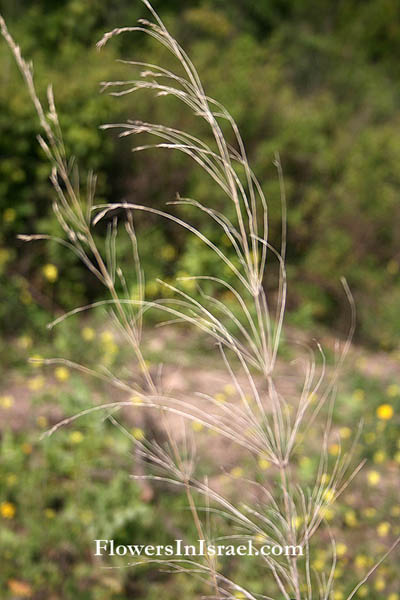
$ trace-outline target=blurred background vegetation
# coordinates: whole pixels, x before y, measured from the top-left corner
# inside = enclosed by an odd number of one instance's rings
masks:
[[[397,530],[400,507],[396,493],[400,455],[398,428],[400,389],[398,385],[400,305],[400,110],[400,4],[394,0],[327,0],[191,1],[154,0],[154,5],[195,62],[208,93],[226,105],[239,125],[253,166],[270,203],[271,241],[279,242],[280,222],[279,184],[273,160],[278,151],[283,165],[288,205],[289,323],[310,332],[313,326],[344,333],[350,310],[338,280],[345,275],[354,294],[358,315],[356,341],[362,346],[339,398],[340,410],[334,423],[343,441],[349,437],[349,425],[366,418],[362,455],[373,463],[357,488],[330,517],[341,537],[340,576],[351,571],[361,575],[371,563],[371,538],[379,554]],[[127,570],[105,572],[93,569],[92,538],[113,536],[123,544],[135,540],[164,543],[173,537],[174,529],[165,530],[166,516],[183,508],[184,502],[178,493],[147,498],[129,478],[133,461],[128,442],[107,422],[90,419],[73,426],[44,443],[38,441],[40,432],[63,416],[74,414],[110,391],[86,382],[66,368],[33,371],[25,362],[31,354],[69,355],[78,361],[125,366],[130,362],[113,333],[99,321],[72,325],[44,339],[44,324],[62,311],[104,297],[104,292],[73,255],[51,243],[24,244],[16,240],[17,233],[60,233],[54,216],[48,164],[37,142],[38,123],[24,85],[5,44],[0,45],[0,318],[3,324],[0,347],[4,388],[0,397],[2,460],[0,471],[1,579],[5,598],[116,600],[147,598],[199,597],[195,583],[146,572],[138,577]],[[115,99],[99,92],[99,82],[133,77],[133,68],[114,61],[119,58],[169,64],[170,57],[139,34],[120,36],[99,53],[94,45],[105,31],[149,16],[140,2],[88,0],[3,0],[1,11],[26,58],[33,60],[38,88],[43,97],[48,83],[52,83],[67,148],[77,159],[83,174],[92,169],[98,174],[97,203],[127,200],[162,208],[178,193],[230,213],[224,199],[190,161],[179,155],[156,150],[142,155],[130,153],[133,141],[99,129],[100,124],[135,119],[160,122],[204,135],[200,124],[177,103],[142,93]],[[158,276],[168,281],[187,273],[218,274],[217,266],[203,247],[168,222],[139,214],[136,221],[148,297],[159,297]],[[360,597],[399,600],[394,557]],[[262,593],[262,576],[246,561],[231,567],[239,577],[252,577]],[[310,479],[317,466],[317,453],[298,457],[301,477]],[[217,243],[225,243],[199,213],[194,215],[195,223]],[[317,572],[323,568],[328,557],[324,541],[314,560]],[[168,341],[162,339],[153,360],[168,360]],[[345,577],[334,599],[342,600],[350,585]],[[123,240],[118,247],[122,263],[130,266]],[[188,368],[201,349],[185,350]],[[190,536],[186,518],[181,519],[179,532]],[[356,554],[352,544],[356,536],[361,545]],[[363,538],[367,524],[373,537]],[[134,435],[141,436],[142,429],[135,426]]]
[[[182,3],[165,0],[154,4],[195,61],[208,92],[228,106],[242,131],[251,161],[270,202],[271,240],[277,241],[280,216],[278,183],[273,161],[275,152],[280,152],[286,184],[289,212],[288,266],[290,282],[289,311],[292,321],[306,327],[317,321],[337,328],[348,312],[339,281],[345,275],[356,299],[358,314],[357,334],[359,341],[392,350],[398,345],[400,289],[400,202],[399,80],[400,8],[394,0],[299,1],[225,2],[214,0]],[[144,93],[117,99],[99,93],[99,81],[133,77],[133,68],[115,62],[116,58],[169,62],[161,49],[138,34],[122,35],[99,54],[94,45],[105,31],[116,26],[133,24],[147,13],[141,2],[37,2],[4,0],[2,10],[25,55],[33,60],[38,88],[44,95],[47,84],[52,82],[68,149],[77,158],[83,173],[93,168],[98,175],[97,202],[127,200],[162,207],[178,193],[230,211],[217,189],[202,176],[188,158],[157,150],[142,156],[131,153],[132,137],[123,143],[108,131],[100,131],[99,125],[129,118],[158,121],[199,133],[199,123],[177,103]],[[34,250],[16,242],[17,233],[58,232],[51,206],[52,189],[48,182],[49,168],[36,141],[37,121],[24,86],[5,45],[1,44],[0,128],[1,310],[8,334],[31,325],[41,325],[49,313],[97,298],[101,291],[76,260],[51,244],[36,245]],[[151,296],[160,293],[153,279],[159,275],[167,279],[179,273],[213,271],[206,252],[180,230],[147,216],[139,218],[140,248]],[[43,265],[55,265],[57,272],[46,276]],[[196,215],[198,226],[209,229],[209,224]],[[152,250],[159,249],[156,262]]]

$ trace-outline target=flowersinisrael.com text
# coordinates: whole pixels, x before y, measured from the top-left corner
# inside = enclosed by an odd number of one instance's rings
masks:
[[[245,543],[236,545],[230,544],[223,545],[206,543],[208,542],[202,539],[198,540],[196,544],[184,544],[183,540],[178,539],[167,545],[151,545],[147,544],[117,545],[114,540],[100,539],[94,540],[95,546],[95,556],[121,556],[144,557],[199,556],[294,556],[303,556],[303,550],[302,546],[288,545],[284,546],[271,544],[266,544],[256,547],[250,539]]]

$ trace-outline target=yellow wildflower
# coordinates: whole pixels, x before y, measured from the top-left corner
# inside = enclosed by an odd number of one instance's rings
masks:
[[[343,600],[344,596],[343,592],[339,590],[336,590],[333,595],[334,600]]]
[[[387,600],[400,600],[399,594],[395,593],[391,593],[391,595],[390,593]]]
[[[350,527],[355,527],[357,524],[357,518],[355,513],[353,510],[349,510],[345,512],[344,519],[346,524]]]
[[[69,441],[73,444],[78,444],[82,442],[84,438],[83,434],[79,431],[78,430],[71,432],[69,436]]]
[[[0,505],[0,513],[3,518],[8,519],[12,519],[15,515],[16,510],[14,504],[10,502],[2,502]]]
[[[145,437],[144,431],[140,428],[137,427],[132,429],[132,434],[135,439],[139,441],[143,440]]]
[[[49,263],[45,265],[44,265],[42,269],[43,274],[46,279],[50,282],[53,283],[57,280],[58,276],[58,270],[56,266],[53,264]]]
[[[336,553],[338,557],[340,557],[344,556],[347,552],[347,546],[343,543],[338,543],[336,547]]]
[[[82,330],[81,334],[83,339],[86,341],[92,341],[95,337],[95,332],[93,328],[89,327],[84,327]]]
[[[383,463],[386,459],[387,457],[386,452],[382,450],[378,450],[380,451],[375,452],[373,456],[373,459],[374,463],[379,464]]]
[[[5,395],[0,397],[0,407],[5,408],[3,409],[8,409],[12,407],[14,403],[14,398],[10,395]]]
[[[368,518],[372,518],[376,515],[377,511],[376,508],[372,507],[368,507],[363,510],[363,514]]]
[[[270,463],[266,458],[260,457],[258,461],[258,466],[263,470],[265,470],[269,468],[270,467]]]
[[[321,484],[327,484],[330,479],[329,475],[327,473],[323,473],[321,476]]]
[[[340,450],[340,445],[336,443],[334,444],[332,444],[329,448],[329,453],[334,456],[336,456],[339,454]]]
[[[352,432],[351,428],[347,427],[341,427],[339,431],[340,437],[343,439],[347,439],[351,437]]]
[[[313,561],[312,566],[316,571],[323,571],[325,566],[325,562],[321,559],[317,559]]]
[[[336,569],[334,573],[334,578],[337,579],[341,577],[342,577],[343,573],[343,570],[339,567],[337,568]]]
[[[370,486],[375,486],[379,483],[381,478],[379,473],[377,471],[371,470],[373,471],[369,471],[367,475],[367,479]]]
[[[56,514],[54,510],[55,509],[47,508],[44,511],[45,517],[49,519],[53,519],[56,515]]]
[[[133,404],[140,405],[143,403],[141,397],[137,395],[133,396],[132,396],[130,400]]]
[[[236,392],[236,388],[231,384],[228,384],[224,386],[224,391],[227,396],[234,396]]]
[[[320,512],[321,516],[327,520],[327,521],[331,521],[334,517],[334,510],[333,510],[330,508],[322,508]]]
[[[218,402],[225,402],[226,398],[225,394],[223,393],[219,393],[215,394],[215,400]]]
[[[388,534],[390,530],[390,523],[388,522],[382,522],[378,525],[377,530],[377,532],[380,538],[381,537],[386,537]]]
[[[243,474],[243,470],[241,467],[237,466],[232,469],[231,472],[232,477],[236,478],[240,478]]]
[[[203,428],[203,424],[197,421],[192,421],[192,429],[196,432],[198,432],[202,430]]]
[[[384,590],[386,586],[386,582],[384,578],[382,577],[378,577],[375,582],[374,587],[376,591],[382,591]]]
[[[394,413],[393,408],[390,404],[382,404],[377,408],[376,413],[378,418],[382,420],[390,420],[393,416]]]
[[[37,376],[32,378],[28,380],[28,388],[32,391],[38,391],[42,388],[43,388],[45,380],[43,376],[39,375]]]
[[[66,381],[69,377],[70,374],[68,369],[67,368],[63,366],[60,366],[56,368],[54,372],[56,379],[57,379],[62,382]]]
[[[369,590],[367,586],[364,586],[360,588],[358,592],[358,596],[361,598],[365,598],[368,594]]]
[[[102,342],[106,343],[104,344],[110,343],[114,341],[114,337],[111,331],[105,330],[107,331],[102,332],[101,337]]]
[[[301,526],[303,522],[303,518],[298,516],[294,519],[294,527],[297,529],[299,529]]]
[[[331,503],[333,501],[335,494],[335,490],[334,490],[330,488],[326,489],[323,495],[327,503]]]
[[[361,570],[366,568],[367,567],[369,562],[367,556],[363,555],[364,554],[360,554],[355,556],[355,564],[356,568]]]
[[[112,343],[105,345],[105,356],[111,357],[118,352],[118,348],[117,344],[113,343]]]

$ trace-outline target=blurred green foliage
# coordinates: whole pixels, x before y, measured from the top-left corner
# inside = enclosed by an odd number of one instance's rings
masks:
[[[26,365],[26,358],[32,354],[32,339],[25,335],[10,343],[10,352],[20,355],[26,367],[11,371],[0,392],[0,587],[4,600],[19,598],[62,600],[125,600],[129,598],[157,599],[198,598],[206,591],[193,575],[173,575],[166,569],[160,573],[154,566],[127,568],[127,557],[94,557],[94,539],[114,539],[117,544],[168,544],[177,538],[193,544],[198,538],[183,489],[160,482],[150,482],[151,494],[131,478],[132,474],[152,472],[147,462],[139,463],[132,436],[158,439],[157,419],[152,420],[136,403],[113,415],[125,428],[125,432],[109,423],[106,410],[96,410],[61,427],[49,438],[40,436],[63,418],[72,417],[110,396],[110,387],[63,365]],[[343,379],[333,418],[333,437],[328,449],[330,463],[334,463],[339,452],[347,453],[354,441],[354,423],[365,420],[357,460],[367,459],[368,463],[339,498],[325,509],[325,516],[337,541],[338,556],[334,600],[343,600],[400,532],[399,476],[400,450],[397,415],[400,409],[400,387],[396,380],[396,363],[363,351],[355,357],[353,367]],[[196,465],[196,474],[210,477],[217,489],[230,490],[239,505],[243,502],[243,488],[252,480],[279,491],[279,472],[267,461],[242,452],[235,458],[231,445],[219,446],[212,432],[204,429],[197,437],[201,449],[205,443],[216,452]],[[55,332],[50,346],[45,339],[34,351],[43,356],[55,351],[80,361],[99,362],[126,376],[127,349],[115,333],[91,322],[70,322],[68,338],[62,324]],[[280,597],[262,563],[254,558],[224,557],[221,561],[225,574],[257,593]],[[302,486],[313,488],[320,463],[320,436],[306,435],[297,448],[293,463]],[[397,556],[394,551],[364,588],[361,598],[397,600],[398,578]],[[311,565],[319,575],[330,570],[331,551],[324,527],[312,546]],[[241,530],[234,521],[212,515],[211,530],[213,536],[238,534]],[[167,364],[172,358],[166,341],[158,350],[160,360]],[[325,406],[314,428],[323,427],[330,409]],[[202,371],[205,380],[213,364],[209,358]],[[229,457],[221,470],[221,452]],[[260,501],[260,510],[268,511],[269,505]],[[372,362],[375,367],[375,376],[370,375]],[[113,401],[118,400],[118,392],[113,391]],[[226,386],[214,395],[222,396]]]
[[[271,241],[279,243],[280,217],[278,180],[273,162],[275,152],[281,153],[289,206],[288,267],[291,287],[289,310],[293,323],[307,326],[316,321],[344,328],[349,310],[338,279],[345,275],[354,294],[359,314],[358,333],[361,340],[390,349],[398,345],[400,286],[399,204],[400,174],[398,167],[400,155],[398,99],[400,90],[398,56],[400,33],[400,8],[395,0],[341,1],[282,0],[251,2],[212,0],[181,3],[168,0],[153,3],[196,63],[207,91],[226,105],[240,126],[251,161],[270,202]],[[160,150],[140,155],[130,153],[132,144],[98,128],[101,123],[119,122],[127,118],[157,121],[204,135],[197,120],[169,99],[155,99],[145,93],[116,99],[97,92],[99,81],[132,77],[132,68],[113,61],[118,57],[170,64],[164,51],[135,33],[119,37],[99,54],[93,47],[103,32],[116,26],[129,25],[148,14],[140,1],[111,3],[75,0],[23,2],[3,2],[3,14],[26,57],[34,61],[37,86],[43,97],[48,83],[52,82],[67,146],[77,158],[83,175],[91,168],[98,173],[97,202],[126,200],[161,207],[178,193],[223,210],[229,216],[231,208],[212,184],[186,159]],[[48,180],[49,168],[35,138],[38,125],[25,89],[4,43],[0,47],[0,218],[2,222],[0,241],[1,298],[0,313],[10,334],[27,323],[41,325],[49,312],[72,307],[101,296],[102,291],[75,258],[49,242],[29,246],[16,241],[17,233],[59,233],[51,207],[52,190]],[[170,224],[144,215],[137,217],[141,252],[150,296],[158,296],[157,275],[169,280],[179,273],[218,274],[218,267],[195,241]],[[194,221],[217,242],[224,244],[201,214],[193,214]],[[57,277],[50,282],[42,268],[51,263],[57,267]],[[122,244],[119,251],[124,263],[125,252]]]

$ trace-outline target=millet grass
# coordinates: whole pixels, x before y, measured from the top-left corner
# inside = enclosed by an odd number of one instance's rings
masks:
[[[18,64],[38,116],[40,127],[39,142],[51,165],[51,183],[55,191],[53,208],[64,235],[58,238],[47,235],[20,235],[22,241],[48,240],[62,245],[74,253],[106,289],[106,299],[71,310],[50,324],[51,328],[73,316],[103,306],[130,348],[140,374],[132,384],[98,365],[80,365],[61,357],[42,361],[46,364],[61,363],[106,381],[126,394],[127,400],[107,401],[60,421],[45,434],[52,435],[57,429],[86,414],[104,413],[135,444],[136,454],[147,464],[145,473],[137,476],[179,487],[184,490],[199,539],[212,543],[210,520],[214,512],[236,526],[231,540],[262,540],[267,544],[302,546],[303,556],[259,556],[266,570],[263,594],[253,593],[251,580],[246,588],[222,573],[215,556],[137,559],[132,565],[150,563],[199,579],[209,587],[210,597],[218,599],[255,598],[331,600],[338,580],[334,577],[337,558],[335,540],[324,514],[364,465],[353,458],[359,435],[346,453],[340,448],[333,462],[328,453],[337,384],[355,327],[354,304],[347,283],[342,281],[349,303],[351,318],[347,339],[339,345],[334,368],[326,368],[323,348],[307,349],[303,357],[303,381],[296,401],[287,401],[276,382],[276,369],[286,305],[286,201],[283,175],[279,157],[275,157],[282,212],[281,240],[278,250],[269,241],[268,203],[249,162],[239,128],[226,108],[206,94],[195,66],[147,0],[142,0],[154,21],[140,20],[136,26],[119,28],[105,34],[97,45],[100,50],[116,36],[124,34],[145,34],[166,48],[176,62],[176,72],[155,64],[129,60],[122,62],[136,74],[133,79],[102,82],[102,90],[117,96],[148,90],[158,96],[171,96],[188,107],[209,129],[209,143],[190,133],[161,124],[136,121],[103,125],[104,129],[117,129],[121,137],[151,136],[153,142],[133,147],[136,153],[155,148],[178,151],[190,157],[221,191],[233,210],[231,219],[208,203],[178,196],[165,211],[129,202],[95,203],[96,177],[90,173],[84,186],[80,183],[78,166],[68,157],[50,85],[45,107],[36,92],[31,64],[27,63],[0,16],[1,31]],[[226,371],[237,395],[221,403],[211,395],[194,389],[182,394],[171,393],[149,367],[142,344],[143,321],[149,310],[165,316],[167,324],[183,323],[196,328],[214,342],[216,357]],[[230,272],[227,278],[192,272],[187,278],[193,285],[162,283],[165,292],[160,300],[145,299],[145,275],[141,265],[135,221],[137,211],[145,211],[185,229],[219,259],[222,273]],[[242,452],[271,463],[280,484],[271,488],[266,481],[243,477],[244,487],[257,490],[257,500],[240,502],[215,489],[206,477],[197,475],[196,434],[190,424],[196,423],[242,448]],[[116,415],[121,408],[149,411],[164,429],[165,441],[135,438]],[[293,457],[298,447],[309,434],[320,435],[320,454],[313,485],[303,485],[297,478]],[[221,248],[202,231],[176,213],[175,207],[183,206],[205,214],[228,240]],[[321,574],[312,569],[310,555],[315,534],[324,527],[332,549],[330,566]],[[126,234],[130,240],[132,273],[124,273],[118,259],[117,236]],[[350,600],[399,542],[398,538],[346,597]],[[277,271],[267,269],[276,260],[279,274],[273,299],[266,293],[265,280]],[[101,252],[93,231],[99,222],[107,222],[106,250]],[[206,293],[203,288],[208,281],[216,291],[228,291],[236,307],[222,301],[223,295]],[[178,434],[168,418],[172,415],[186,424]],[[137,293],[132,300],[126,282],[135,276]],[[322,430],[317,425],[317,417],[324,419]],[[131,395],[138,399],[133,407]]]

